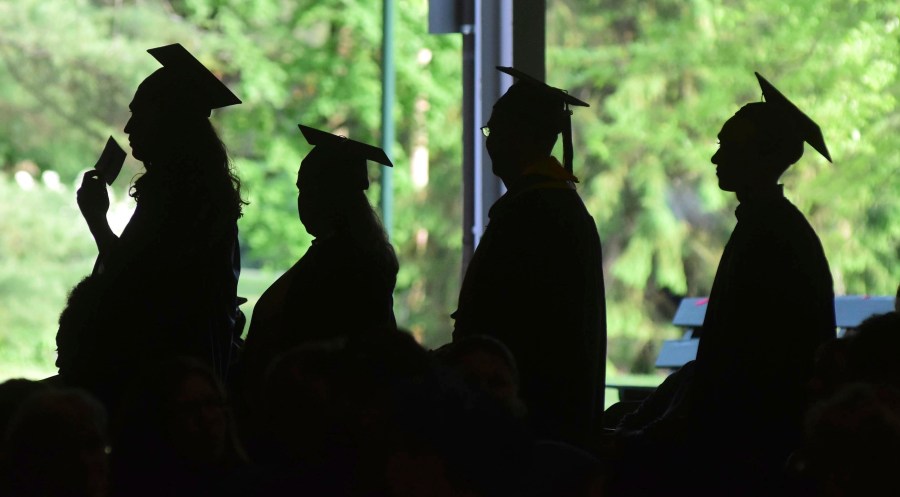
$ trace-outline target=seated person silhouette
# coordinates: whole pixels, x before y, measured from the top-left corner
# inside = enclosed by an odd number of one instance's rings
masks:
[[[201,362],[190,358],[176,357],[164,361],[140,373],[123,394],[113,425],[113,475],[115,494],[136,497],[211,495],[244,495],[236,492],[242,482],[236,476],[245,467],[246,457],[237,438],[236,428],[223,387],[210,369]]]
[[[0,453],[4,457],[0,474],[0,494],[10,496],[59,496],[106,497],[111,495],[110,482],[109,442],[107,430],[107,411],[97,400],[80,389],[59,389],[50,387],[35,391],[24,400],[10,419],[0,443]]]
[[[298,174],[298,214],[305,228],[315,238],[304,256],[266,290],[255,307],[241,360],[244,378],[240,380],[252,393],[272,358],[300,344],[364,333],[371,330],[396,327],[392,296],[398,270],[398,262],[393,249],[365,194],[368,185],[367,161],[371,160],[390,167],[392,163],[381,149],[305,126],[299,125],[304,137],[314,148],[302,161]]]
[[[232,170],[226,150],[208,118],[212,109],[238,104],[240,100],[182,46],[177,44],[147,50],[164,66],[142,81],[130,105],[132,115],[125,127],[134,157],[143,163],[146,171],[132,186],[131,195],[137,202],[136,210],[119,238],[112,231],[105,217],[110,204],[100,172],[88,170],[78,191],[78,204],[100,251],[93,272],[71,295],[57,336],[59,376],[67,383],[87,388],[109,403],[137,372],[163,359],[181,355],[192,356],[208,364],[220,377],[224,377],[239,312],[235,299],[240,266],[236,223],[241,214],[240,181]]]
[[[498,340],[487,336],[471,335],[452,343],[447,344],[435,350],[434,356],[438,363],[456,374],[468,388],[477,394],[485,396],[516,418],[526,417],[525,407],[519,396],[519,375],[515,360],[508,348]]]
[[[719,149],[712,157],[721,190],[735,193],[740,204],[735,212],[738,222],[723,252],[710,295],[698,351],[690,417],[693,433],[702,444],[740,454],[740,459],[752,466],[776,471],[801,440],[800,426],[806,406],[806,387],[812,373],[816,348],[835,336],[834,294],[830,270],[819,238],[799,210],[785,198],[778,178],[802,156],[805,142],[831,161],[819,127],[760,75],[756,75],[766,101],[747,104],[724,124],[719,134]]]
[[[490,209],[490,221],[466,271],[455,314],[454,342],[472,335],[486,335],[502,341],[512,353],[520,370],[521,392],[536,436],[585,446],[603,408],[606,338],[605,309],[600,241],[595,224],[575,189],[576,178],[572,173],[571,123],[569,105],[588,106],[583,102],[511,68],[497,68],[519,79],[495,104],[490,120],[484,130],[494,174],[499,176],[508,190]],[[551,154],[558,134],[563,133],[564,166]]]

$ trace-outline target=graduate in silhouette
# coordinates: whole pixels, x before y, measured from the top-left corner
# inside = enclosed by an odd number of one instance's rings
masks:
[[[265,291],[255,307],[241,361],[245,385],[253,389],[274,357],[297,345],[363,333],[376,329],[396,329],[393,311],[393,294],[398,268],[396,255],[364,192],[369,186],[367,164],[370,160],[389,167],[393,165],[382,149],[305,126],[299,125],[303,135],[314,148],[302,161],[297,178],[298,197],[297,206],[301,222],[314,239],[306,254]]]
[[[691,436],[710,451],[707,456],[725,462],[731,471],[753,468],[753,475],[737,473],[741,485],[752,481],[764,484],[766,471],[777,472],[801,439],[800,426],[806,406],[806,387],[812,373],[815,353],[819,346],[835,336],[834,293],[829,266],[818,237],[801,212],[785,196],[778,178],[803,155],[805,141],[830,162],[831,158],[819,127],[757,72],[765,101],[747,104],[725,123],[718,135],[720,148],[712,157],[721,190],[735,193],[740,203],[736,211],[737,224],[725,248],[713,284],[700,340],[692,404],[690,411]],[[733,480],[725,485],[739,485]]]
[[[58,335],[60,377],[68,383],[89,388],[106,401],[112,401],[136,372],[167,357],[192,356],[208,364],[220,378],[224,377],[240,312],[235,298],[240,266],[236,223],[241,214],[240,181],[232,170],[226,150],[209,120],[211,110],[240,103],[239,99],[181,45],[177,44],[147,50],[164,66],[142,81],[130,105],[131,117],[123,130],[128,134],[133,156],[144,164],[146,171],[133,185],[130,193],[137,203],[135,212],[120,236],[114,235],[106,219],[109,201],[100,170],[87,171],[77,195],[79,206],[100,251],[93,273],[80,285],[87,287],[71,295]]]
[[[497,68],[518,79],[496,103],[489,121],[483,130],[494,171],[508,190],[490,209],[490,222],[465,273],[455,317],[454,341],[473,335],[487,335],[500,340],[510,349],[519,366],[522,394],[535,435],[582,445],[586,444],[604,406],[606,330],[601,248],[596,226],[576,191],[577,178],[572,174],[571,105],[588,106],[582,101],[511,68]],[[564,164],[551,155],[559,133],[563,135]]]

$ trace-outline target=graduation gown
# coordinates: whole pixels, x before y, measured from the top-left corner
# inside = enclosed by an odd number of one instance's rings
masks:
[[[577,193],[571,181],[536,174],[527,176],[493,205],[489,213],[490,221],[467,269],[461,289],[455,319],[454,340],[476,334],[491,336],[505,343],[516,359],[520,373],[521,393],[536,435],[583,445],[602,411],[605,379],[606,325],[601,246],[595,223]],[[553,171],[564,171],[557,161],[551,157]]]
[[[132,378],[143,369],[172,356],[192,356],[205,362],[223,379],[229,362],[236,326],[241,316],[236,300],[240,261],[236,219],[225,215],[215,207],[183,192],[147,192],[138,199],[136,210],[110,254],[98,259],[92,274],[81,283],[87,290],[75,289],[64,314],[71,312],[76,319],[62,319],[57,337],[60,374],[67,383],[87,388],[107,401],[113,401]]]
[[[779,445],[784,452],[799,440],[801,419],[805,408],[805,388],[811,374],[816,349],[836,334],[833,285],[828,263],[818,237],[799,210],[783,196],[782,187],[778,186],[770,191],[742,201],[736,212],[738,222],[724,250],[710,295],[697,356],[698,394],[695,407],[697,427],[708,439],[755,445],[778,456]]]
[[[393,311],[393,292],[396,281],[397,266],[387,267],[373,252],[346,235],[335,235],[317,238],[303,256],[265,291],[255,306],[241,360],[243,373],[251,384],[260,379],[270,361],[278,355],[304,343],[329,340],[345,335],[362,333],[375,328],[396,328],[396,323]]]

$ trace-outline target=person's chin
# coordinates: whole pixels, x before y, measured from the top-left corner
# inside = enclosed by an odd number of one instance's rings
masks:
[[[733,185],[726,181],[724,181],[720,178],[719,177],[718,184],[720,190],[728,192],[734,192],[736,191],[734,185]]]
[[[132,143],[131,145],[131,154],[133,158],[139,161],[144,161],[143,155],[142,151],[138,148],[136,148]]]
[[[492,161],[492,172],[495,176],[503,178],[509,175],[510,169],[506,163],[501,161]]]

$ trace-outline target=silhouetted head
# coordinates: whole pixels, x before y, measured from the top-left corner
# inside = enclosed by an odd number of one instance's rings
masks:
[[[83,391],[46,389],[31,396],[20,407],[10,422],[6,433],[4,448],[9,458],[12,490],[11,495],[71,496],[102,497],[109,493],[109,474],[106,417],[105,411],[101,404]]]
[[[826,401],[814,405],[808,412],[805,422],[806,445],[797,454],[803,463],[798,466],[815,485],[818,492],[812,495],[845,496],[865,496],[900,495],[900,481],[896,476],[896,469],[900,463],[900,392],[893,388],[858,383],[847,385]]]
[[[333,234],[340,234],[355,241],[361,247],[378,254],[384,267],[397,268],[396,257],[378,218],[368,201],[365,192],[369,185],[367,163],[371,161],[390,167],[392,163],[383,150],[377,147],[309,127],[300,124],[301,131],[306,139],[314,148],[302,161],[297,176],[298,200],[298,214],[307,231],[316,238]]]
[[[518,416],[524,415],[524,405],[519,396],[519,375],[515,359],[507,347],[500,341],[488,336],[472,335],[447,345],[437,351],[436,358],[442,363],[456,371],[470,388],[488,395],[509,410],[511,414]]]
[[[896,352],[900,347],[900,315],[896,311],[869,317],[860,324],[855,335],[850,339],[848,352],[850,373],[855,380],[876,384],[885,384],[900,389],[900,363],[896,358]]]
[[[67,378],[73,372],[73,368],[77,368],[79,348],[87,333],[84,324],[90,322],[96,300],[100,294],[102,282],[89,276],[81,280],[70,292],[64,309],[61,313],[59,319],[59,327],[56,338],[57,350],[57,359],[55,364],[59,369],[60,376]]]
[[[849,350],[851,340],[846,338],[833,338],[819,346],[816,352],[812,374],[808,383],[811,398],[817,400],[826,398],[835,393],[849,378]]]
[[[196,141],[197,131],[209,127],[208,114],[209,110],[202,108],[179,84],[178,77],[171,69],[161,68],[145,79],[139,86],[129,106],[131,116],[123,130],[128,134],[133,156],[144,163],[148,170],[154,165],[167,162],[187,149]]]
[[[23,402],[33,395],[51,388],[44,383],[20,378],[15,379],[10,379],[0,384],[0,434],[5,433],[6,428],[10,420]]]
[[[223,388],[209,368],[204,364],[192,358],[173,358],[149,369],[130,387],[123,400],[116,440],[118,452],[124,453],[123,458],[131,464],[145,464],[149,467],[180,465],[206,467],[233,462],[243,456],[236,442],[235,435]]]
[[[520,175],[522,170],[537,159],[550,156],[562,126],[562,120],[567,118],[561,101],[541,99],[541,91],[526,83],[519,82],[513,85],[495,104],[487,126],[491,132],[484,143],[491,157],[494,174],[502,178],[511,178]]]
[[[208,126],[208,119],[213,109],[241,103],[239,99],[200,62],[178,43],[148,50],[163,66],[152,74],[141,83],[130,105],[132,115],[124,130],[128,134],[134,157],[146,163],[155,164],[169,160],[181,153],[183,148],[189,145],[195,137],[191,130]]]
[[[497,67],[500,71],[514,76],[518,79],[495,104],[487,126],[489,130],[485,145],[491,157],[493,172],[507,183],[522,173],[524,169],[541,159],[550,156],[559,134],[563,134],[564,144],[564,164],[571,173],[571,126],[569,105],[584,106],[588,104],[568,95],[565,91],[552,87],[513,68]]]
[[[177,197],[192,196],[209,201],[225,212],[233,212],[237,218],[244,203],[240,197],[240,181],[232,170],[226,149],[209,120],[212,109],[240,103],[239,99],[207,69],[181,46],[176,44],[147,50],[165,66],[153,73],[140,84],[130,105],[131,116],[124,130],[128,135],[133,157],[142,161],[150,176],[144,175],[135,183],[132,195],[136,198],[147,191],[167,191]],[[190,195],[177,195],[176,190]]]
[[[335,380],[337,369],[341,366],[342,351],[338,342],[315,342],[305,344],[275,358],[268,367],[262,390],[262,401],[260,406],[256,406],[261,415],[259,425],[255,427],[266,449],[259,457],[268,460],[286,462],[311,462],[320,460],[334,448],[343,446],[349,433],[346,424],[345,402]]]
[[[725,123],[718,135],[719,148],[710,160],[717,166],[716,171],[719,181],[719,185],[722,190],[734,192],[776,184],[779,178],[789,166],[795,163],[803,155],[803,140],[791,135],[789,127],[782,114],[768,104],[760,102],[747,104]]]
[[[317,146],[302,160],[297,177],[298,198],[297,203],[299,216],[307,231],[314,236],[320,236],[347,227],[349,219],[371,209],[364,191],[369,186],[365,159],[343,154],[333,148]]]
[[[804,142],[808,143],[827,160],[831,159],[819,126],[800,110],[760,74],[755,73],[766,101],[747,104],[725,123],[718,136],[720,148],[712,157],[711,162],[717,165],[717,173],[720,189],[739,193],[774,186],[782,174],[803,156]]]

